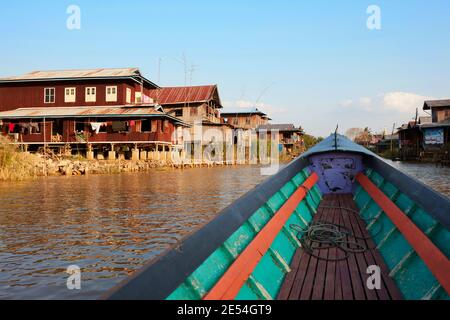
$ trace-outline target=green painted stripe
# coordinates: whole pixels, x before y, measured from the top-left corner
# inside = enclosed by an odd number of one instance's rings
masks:
[[[364,189],[358,184],[355,190],[354,199],[361,211],[361,215],[370,225],[369,230],[372,234],[377,247],[391,271],[391,275],[406,299],[416,300],[421,299],[449,299],[449,297],[439,285],[436,279],[422,260],[417,255],[413,249],[389,218],[370,197]],[[450,232],[440,224],[417,204],[391,184],[385,180],[382,176],[370,169],[366,173],[370,180],[375,184],[415,223],[418,228],[428,235],[431,241],[449,258],[450,252]]]
[[[274,215],[306,180],[311,174],[310,169],[305,169],[295,176],[268,200],[266,204],[254,213],[249,220],[245,223],[219,248],[178,288],[166,299],[171,300],[195,300],[202,299],[214,286],[218,282],[235,260],[253,240],[261,229],[269,222]],[[316,187],[311,190],[309,197],[299,205],[296,211],[291,217],[283,230],[276,238],[271,248],[258,265],[253,274],[239,293],[238,298],[253,299],[269,299],[275,297],[287,272],[293,256],[300,244],[295,235],[289,228],[290,224],[297,224],[304,225],[310,222],[321,201],[322,197],[320,190]]]

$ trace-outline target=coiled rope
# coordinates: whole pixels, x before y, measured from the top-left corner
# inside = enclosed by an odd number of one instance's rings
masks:
[[[330,261],[343,261],[349,258],[351,254],[364,253],[375,248],[369,248],[364,244],[359,243],[358,240],[363,241],[371,239],[373,237],[357,237],[350,229],[345,226],[320,220],[312,222],[306,229],[297,224],[293,224],[289,227],[294,231],[305,252],[311,256],[319,260]],[[320,209],[337,209],[343,217],[344,213],[357,215],[358,220],[361,213],[353,209],[339,206],[321,205]],[[332,258],[325,258],[320,255],[320,251],[335,248],[344,253],[340,257]],[[304,187],[307,194],[314,204],[315,202],[309,189]],[[372,233],[374,237],[382,231],[383,227],[380,223],[378,231]],[[365,222],[374,221],[376,219],[369,219]]]

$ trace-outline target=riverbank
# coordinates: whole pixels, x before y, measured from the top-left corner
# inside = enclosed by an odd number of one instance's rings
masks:
[[[64,158],[46,158],[45,156],[19,152],[12,153],[11,155],[5,155],[0,149],[0,157],[7,160],[2,162],[0,168],[0,181],[21,181],[39,177],[95,175],[143,172],[149,172],[150,170],[170,168],[179,168],[169,161],[141,160],[136,161],[126,160],[115,160],[111,161],[105,160],[87,160],[80,157]]]
[[[115,160],[111,161],[103,160],[88,160],[84,158],[75,156],[69,157],[62,157],[53,155],[31,154],[27,152],[22,152],[16,147],[10,144],[5,140],[0,140],[0,181],[18,181],[31,179],[43,176],[73,176],[93,174],[111,174],[141,172],[146,172],[153,169],[162,168],[171,168],[175,167],[170,161],[142,160],[135,161],[127,160]]]
[[[27,153],[18,152],[17,148],[7,143],[6,139],[0,136],[0,181],[6,181],[23,180],[34,176],[35,168],[41,161],[38,157]]]
[[[232,161],[215,162],[211,161],[190,162],[186,161],[172,161],[170,154],[166,152],[158,156],[145,156],[143,160],[136,159],[132,160],[121,157],[115,160],[106,160],[102,157],[97,159],[89,159],[80,155],[58,155],[49,150],[45,153],[35,154],[21,151],[19,147],[12,145],[4,138],[0,137],[0,181],[19,181],[33,179],[38,177],[94,175],[148,172],[151,170],[178,169],[189,167],[206,167],[240,165],[248,164],[250,160],[240,161],[236,160]],[[281,154],[279,160],[280,163],[287,163],[295,159],[295,155]]]

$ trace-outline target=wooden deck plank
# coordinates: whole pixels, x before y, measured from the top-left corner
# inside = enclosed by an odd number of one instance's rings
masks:
[[[288,300],[291,293],[296,276],[299,269],[300,264],[300,260],[302,256],[302,252],[301,250],[297,250],[293,258],[291,265],[291,272],[289,272],[286,276],[282,287],[278,295],[278,300]]]
[[[279,299],[300,300],[370,300],[377,299],[384,300],[401,298],[400,292],[391,278],[387,276],[387,267],[378,251],[371,250],[364,253],[350,254],[349,259],[340,262],[320,260],[306,253],[300,248],[295,255],[291,266],[292,272],[286,278],[279,295]],[[343,213],[337,208],[321,208],[325,206],[337,206],[346,207],[357,210],[356,206],[351,195],[326,195],[314,218],[314,222],[320,220],[347,226],[358,237],[368,237],[368,233],[365,222],[356,215]],[[374,264],[381,267],[383,275],[383,283],[382,290],[369,290],[366,285],[367,275],[367,267]],[[322,258],[335,258],[343,255],[342,251],[336,248],[316,251]],[[372,239],[358,241],[372,248],[375,246]],[[356,240],[350,237],[350,240]]]
[[[353,292],[355,300],[365,300],[366,298],[363,285],[361,282],[361,277],[360,272],[356,258],[357,254],[351,253],[350,252],[348,260],[347,259],[350,273],[350,279],[352,283]],[[350,230],[352,230],[351,222],[350,221],[351,217],[347,214],[341,212],[342,220],[344,226]],[[339,195],[339,204],[341,207],[345,207],[348,205],[345,202],[343,197]],[[356,241],[353,237],[349,236],[347,239],[349,241]]]
[[[394,281],[389,275],[389,270],[382,257],[380,253],[376,248],[375,242],[371,238],[366,240],[367,247],[372,249],[369,253],[371,257],[370,260],[371,265],[377,265],[380,267],[382,274],[382,290],[378,290],[377,293],[380,300],[403,300],[403,296]],[[366,229],[366,223],[361,219],[356,219],[361,229],[366,231],[367,235],[370,235]],[[358,210],[357,205],[352,201],[350,209]]]
[[[335,261],[328,261],[327,267],[325,285],[323,300],[336,300],[336,293],[335,295],[336,290],[342,290],[336,287],[337,280],[336,263]],[[336,209],[331,209],[330,218],[326,221],[330,221],[331,223],[335,223],[338,216],[338,213]],[[329,259],[337,259],[337,249],[332,247],[329,251]],[[330,205],[335,207],[336,203],[336,198],[337,197],[333,196]]]
[[[336,262],[332,262],[324,260],[319,260],[319,262],[316,273],[317,275],[316,280],[313,291],[312,300],[333,300],[334,296],[335,270],[336,272],[335,263]],[[327,208],[323,209],[323,213],[320,219],[326,222],[333,223],[334,215],[334,209]],[[336,249],[327,249],[325,250],[321,250],[319,256],[325,259],[332,258],[331,251]],[[327,201],[322,204],[322,206],[333,206],[336,201],[336,197],[330,197]]]
[[[325,287],[325,282],[327,271],[327,267],[328,262],[326,260],[322,260],[318,259],[317,269],[316,272],[316,276],[314,280],[313,290],[311,300],[323,300],[324,291]],[[318,256],[324,259],[327,259],[329,255],[329,249],[326,249],[318,251]],[[330,209],[324,209],[322,214],[321,219],[325,221],[330,218]]]
[[[301,252],[300,264],[294,282],[291,292],[289,296],[289,300],[299,300],[300,298],[301,291],[308,268],[310,260],[310,255],[304,253],[302,249],[299,249]]]
[[[352,222],[354,234],[358,237],[365,238],[364,242],[365,246],[371,250],[364,252],[364,258],[366,262],[366,267],[373,265],[377,265],[373,254],[376,249],[375,249],[373,241],[369,237],[369,233],[366,227],[366,223],[359,217],[356,217]],[[371,290],[365,285],[366,294],[370,300],[374,300],[376,296],[380,300],[389,300],[389,295],[388,290],[383,281],[382,280],[382,285],[380,290]],[[358,210],[354,202],[355,201],[348,201],[348,208],[359,211]],[[367,274],[366,278],[369,276]]]
[[[319,261],[316,257],[310,256],[310,260],[302,288],[301,287],[300,300],[310,300],[312,297],[312,293],[316,279],[317,273],[317,269]],[[314,221],[321,220],[324,214],[324,211],[320,206],[314,218]],[[324,199],[325,203],[327,201]]]
[[[366,255],[370,255],[370,251],[365,251],[367,252],[354,254],[356,261],[358,265],[360,280],[364,289],[367,300],[377,300],[378,297],[375,291],[368,288],[366,284],[367,279],[369,276],[367,273],[367,269],[369,265],[366,258]],[[347,211],[342,213],[349,217],[350,229],[356,237],[361,239],[355,239],[357,243],[361,244],[368,248],[366,241],[360,238],[367,238],[368,234],[367,230],[362,231],[359,226],[358,220],[360,218],[354,214]],[[353,200],[350,195],[341,195],[341,207],[353,209],[352,206]]]
[[[341,283],[340,283],[342,291],[342,299],[345,300],[353,300],[354,296],[353,295],[352,283],[351,281],[349,267],[348,260],[342,260],[337,263],[340,280]],[[337,224],[342,225],[344,224],[343,218],[341,214],[339,214],[337,218]],[[341,257],[344,253],[340,250],[338,250],[339,257],[340,255]]]

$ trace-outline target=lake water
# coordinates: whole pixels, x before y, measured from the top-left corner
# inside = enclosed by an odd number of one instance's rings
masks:
[[[244,166],[242,167],[159,171],[143,174],[73,177],[52,177],[29,182],[11,183],[0,183],[0,299],[20,298],[43,299],[88,299],[95,298],[140,267],[148,260],[214,217],[217,213],[264,180],[258,167]],[[82,291],[69,291],[66,286],[66,267],[77,264],[82,270]]]
[[[414,163],[396,162],[388,161],[391,165],[423,182],[423,183],[444,195],[450,198],[450,167],[438,167],[432,164],[422,163]]]
[[[243,166],[242,167],[157,171],[146,174],[74,177],[55,177],[17,183],[0,183],[0,299],[94,299],[138,269],[148,260],[214,217],[217,213],[264,180],[259,167]],[[450,169],[436,169],[433,165],[394,163],[398,167],[443,193],[450,197]],[[66,286],[67,277],[66,270],[69,265],[78,265],[82,270],[82,291],[69,291]]]

